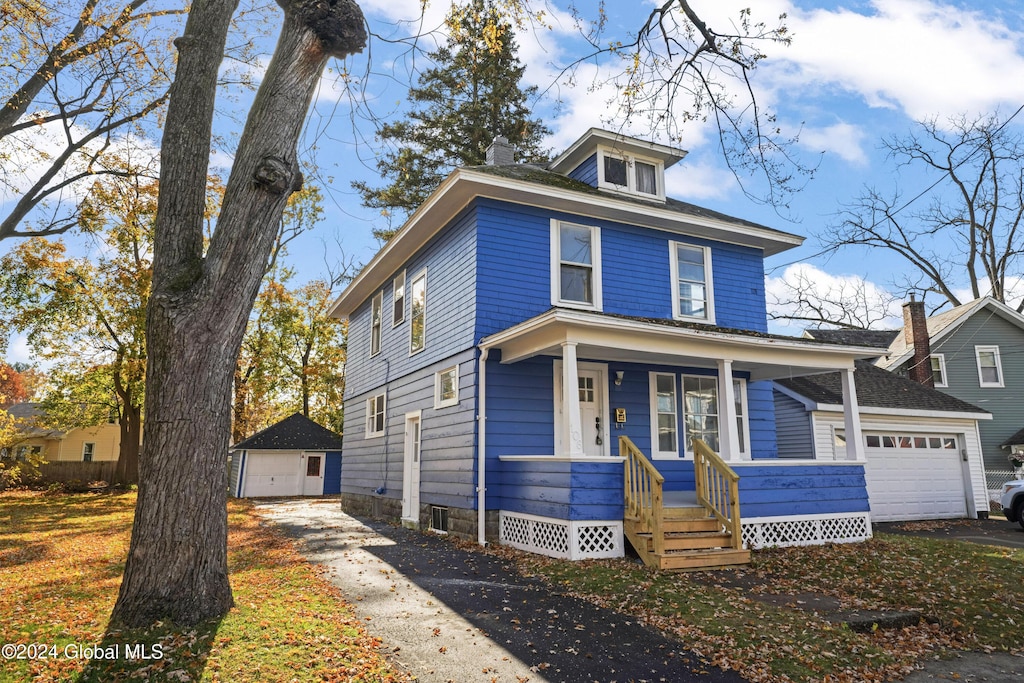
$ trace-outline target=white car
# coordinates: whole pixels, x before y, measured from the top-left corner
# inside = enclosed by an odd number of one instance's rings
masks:
[[[1023,529],[1024,527],[1024,479],[1020,479],[1010,481],[1004,484],[1003,491],[1000,501],[1002,506],[1002,510],[1007,519],[1011,522],[1017,521]]]

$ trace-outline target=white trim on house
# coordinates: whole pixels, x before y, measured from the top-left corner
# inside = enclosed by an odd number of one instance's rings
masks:
[[[371,303],[371,321],[370,344],[370,356],[373,357],[381,353],[383,342],[383,290],[379,290],[373,297]]]
[[[427,295],[427,269],[423,268],[414,275],[411,282],[409,296],[410,302],[409,327],[410,333],[409,354],[414,355],[423,351],[426,347],[427,308],[428,304]],[[421,307],[422,323],[420,331],[420,339],[418,348],[416,345],[416,320],[417,316],[415,312],[416,308],[416,290],[417,284],[422,281],[423,294]]]
[[[715,324],[715,318],[712,267],[712,255],[710,247],[694,245],[689,243],[673,240],[669,244],[669,256],[671,276],[671,297],[673,309],[673,317],[678,320],[700,322]],[[697,315],[685,314],[681,311],[679,287],[680,283],[679,262],[679,252],[680,248],[702,252],[704,279],[700,284],[704,289],[704,315]]]
[[[396,327],[405,320],[406,280],[406,270],[404,269],[392,280],[392,290],[393,294],[392,305],[392,328]]]
[[[655,372],[651,370],[648,374],[649,394],[649,403],[651,430],[651,457],[656,460],[671,459],[680,459],[679,439],[681,435],[679,415],[679,401],[677,373]],[[660,422],[659,418],[662,413],[659,406],[657,384],[657,377],[665,377],[670,379],[672,383],[672,411],[674,448],[670,450],[660,450]]]
[[[555,219],[550,220],[551,287],[551,305],[588,310],[601,311],[603,307],[601,252],[601,231],[599,227]],[[562,258],[561,241],[561,230],[563,226],[589,231],[590,237],[590,264],[568,261]],[[582,268],[590,267],[590,293],[592,301],[569,299],[562,298],[562,286],[561,269],[563,264],[572,267]]]
[[[434,408],[439,409],[455,405],[459,403],[459,366],[457,364],[438,371],[435,374]],[[448,373],[453,373],[453,396],[446,399],[442,397],[442,391],[443,383],[442,376]]]
[[[931,369],[933,377],[933,384],[934,388],[948,388],[948,377],[945,362],[944,353],[932,353],[930,357]],[[935,382],[935,372],[938,370],[939,380]],[[937,361],[937,369],[934,365],[934,361]]]
[[[1004,377],[1001,365],[1001,360],[1000,349],[998,345],[975,345],[974,348],[980,388],[1004,388]],[[994,361],[994,367],[998,378],[994,381],[988,381],[984,379],[982,360],[982,354],[991,354]]]
[[[660,160],[650,156],[638,155],[613,149],[600,144],[596,149],[597,172],[599,188],[625,194],[665,202],[664,179],[664,163]],[[654,178],[655,189],[654,193],[641,191],[637,167],[638,163],[652,167]],[[607,178],[606,159],[621,161],[624,166],[625,185],[615,183]]]
[[[653,142],[622,135],[598,128],[592,127],[581,136],[568,148],[548,165],[550,169],[559,173],[568,173],[575,169],[592,154],[596,146],[607,147],[619,153],[633,154],[661,160],[666,168],[670,167],[687,156],[687,151]]]
[[[387,421],[387,401],[386,390],[367,397],[366,402],[366,408],[364,438],[376,438],[384,435],[386,431]],[[381,416],[381,425],[379,431],[377,428],[378,419],[376,419],[378,415]]]

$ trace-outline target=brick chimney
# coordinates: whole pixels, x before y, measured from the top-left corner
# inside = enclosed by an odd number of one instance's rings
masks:
[[[496,136],[486,151],[486,165],[493,165],[497,166],[510,165],[514,163],[514,155],[515,149],[504,136]]]
[[[912,380],[930,387],[934,387],[930,358],[931,354],[930,341],[924,307],[924,302],[917,302],[911,294],[911,301],[903,304],[904,330],[905,345],[913,349],[913,355],[908,368],[908,377]]]

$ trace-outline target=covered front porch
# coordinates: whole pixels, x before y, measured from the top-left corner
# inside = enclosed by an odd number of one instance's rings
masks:
[[[732,550],[797,542],[870,536],[860,437],[851,438],[846,461],[778,460],[770,379],[840,370],[843,377],[846,434],[860,435],[860,425],[855,392],[854,360],[878,351],[667,320],[650,320],[554,308],[540,316],[481,341],[481,373],[486,389],[480,400],[480,509],[499,510],[499,539],[521,547],[567,557],[622,556],[625,538],[654,552],[668,540],[651,527],[660,511],[663,519],[684,516],[714,517]],[[853,533],[821,534],[821,529],[844,515],[857,519]],[[661,477],[658,506],[651,489],[633,490],[643,470],[648,481]],[[727,485],[719,481],[724,467],[735,479]],[[812,533],[792,530],[808,525],[819,530]],[[699,495],[702,475],[709,489]]]

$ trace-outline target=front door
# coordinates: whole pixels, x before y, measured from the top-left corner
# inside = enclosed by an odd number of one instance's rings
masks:
[[[320,454],[311,455],[307,453],[305,463],[305,475],[303,479],[303,489],[302,494],[308,496],[318,496],[323,495],[324,485],[324,457]]]
[[[421,422],[420,413],[406,414],[404,457],[403,492],[403,521],[414,526],[419,524],[420,490],[420,446],[421,436],[420,432]]]
[[[607,386],[605,380],[606,374],[604,369],[595,365],[580,363],[578,374],[578,385],[581,427],[584,454],[588,456],[600,456],[609,454],[605,402]],[[559,368],[556,374],[556,453],[564,453],[567,449],[567,441],[562,438],[563,424],[563,407],[561,385],[561,371]]]

